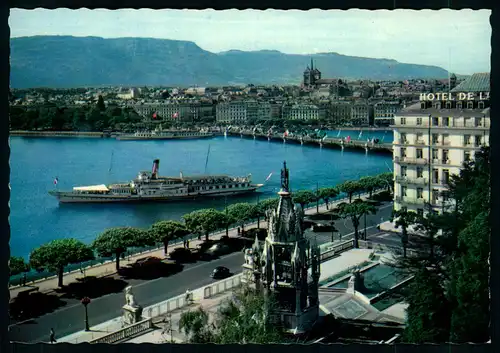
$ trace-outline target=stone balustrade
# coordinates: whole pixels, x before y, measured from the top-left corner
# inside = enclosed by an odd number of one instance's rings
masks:
[[[121,329],[106,335],[91,341],[89,343],[93,344],[98,343],[103,343],[110,344],[119,342],[135,335],[146,331],[152,328],[152,318],[148,318],[135,324],[130,325]]]

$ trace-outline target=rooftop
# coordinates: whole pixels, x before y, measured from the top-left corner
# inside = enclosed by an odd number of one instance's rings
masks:
[[[457,87],[453,88],[451,92],[490,92],[490,73],[475,73],[457,86]]]

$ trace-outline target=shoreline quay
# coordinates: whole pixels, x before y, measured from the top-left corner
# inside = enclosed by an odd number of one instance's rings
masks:
[[[103,132],[91,132],[69,131],[31,131],[13,130],[9,132],[9,136],[28,137],[88,137],[97,138],[112,137],[108,134]]]
[[[393,150],[392,143],[382,143],[374,144],[361,141],[352,140],[347,143],[338,138],[327,138],[323,140],[306,137],[301,138],[299,137],[285,137],[281,134],[274,134],[270,136],[262,133],[254,133],[249,131],[237,132],[230,132],[226,133],[230,136],[244,138],[250,138],[262,140],[267,140],[270,142],[277,142],[299,144],[323,148],[344,149],[368,152],[368,151],[378,153],[389,154],[393,155]]]

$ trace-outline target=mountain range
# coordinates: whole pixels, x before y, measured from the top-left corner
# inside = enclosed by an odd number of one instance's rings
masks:
[[[312,59],[324,78],[388,80],[400,80],[414,78],[434,78],[439,79],[448,77],[448,72],[441,67],[401,63],[394,60],[368,58],[348,56],[336,53],[324,53],[308,55],[285,54],[275,50],[247,51],[232,50],[218,53],[214,53],[204,50],[193,42],[162,39],[138,38],[127,38],[107,39],[96,37],[48,36],[11,38],[11,88],[51,87],[58,88],[93,86],[214,86],[240,84],[299,84],[302,80],[303,71]]]

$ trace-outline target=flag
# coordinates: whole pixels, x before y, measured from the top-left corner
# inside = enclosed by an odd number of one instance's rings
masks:
[[[152,119],[156,119],[157,117],[157,112],[154,112],[152,117],[154,118]]]
[[[54,185],[57,185],[58,183],[58,178],[57,176],[54,180]]]
[[[172,118],[178,118],[179,114],[180,113],[176,112],[172,115]]]
[[[288,130],[287,130],[283,133],[283,137],[287,137],[288,135]]]
[[[350,136],[347,136],[347,140],[346,138],[347,142],[350,142],[351,138]]]
[[[273,174],[273,172],[271,172],[265,180],[266,182],[270,179]]]

